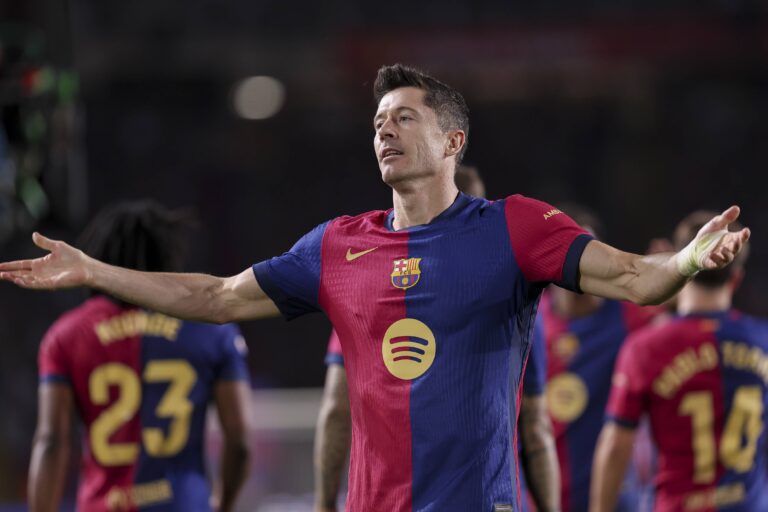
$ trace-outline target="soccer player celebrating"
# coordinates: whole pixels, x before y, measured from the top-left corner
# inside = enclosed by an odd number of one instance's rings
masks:
[[[658,449],[658,468],[655,479],[655,511],[767,511],[764,425],[768,415],[768,324],[731,310],[732,295],[742,279],[745,250],[730,267],[699,273],[678,295],[678,317],[667,324],[642,330],[630,336],[619,355],[608,408],[608,421],[603,428],[595,455],[591,493],[591,512],[612,511],[634,440],[636,426],[642,415],[649,415],[652,436]],[[687,244],[711,216],[709,212],[696,212],[685,219],[676,229],[675,240],[678,248]]]
[[[588,507],[592,457],[603,422],[615,362],[620,348],[628,333],[647,324],[660,312],[659,308],[638,306],[632,303],[605,299],[592,295],[575,293],[558,287],[551,287],[543,295],[536,320],[538,328],[533,335],[534,343],[546,346],[547,376],[546,401],[554,427],[561,481],[561,500],[563,511],[584,512]],[[591,212],[579,205],[569,205],[562,207],[574,220],[597,236],[602,228],[599,219]],[[619,510],[635,510],[637,498],[630,492],[623,492]],[[630,491],[632,486],[625,486],[624,491]]]
[[[531,497],[539,512],[559,511],[559,476],[552,427],[543,398],[546,369],[543,345],[532,346],[524,378],[523,395],[519,417],[521,448],[521,463],[527,479],[521,478],[520,483],[525,506],[527,497]],[[351,436],[351,419],[346,374],[342,349],[338,335],[335,330],[331,334],[325,361],[328,367],[316,432],[315,447],[315,512],[335,512],[341,477],[350,446]],[[460,164],[456,170],[454,180],[459,191],[475,197],[485,197],[485,185],[476,168]]]
[[[510,440],[518,405],[517,397],[538,299],[543,287],[553,282],[572,290],[643,303],[661,302],[678,291],[697,270],[727,266],[750,235],[747,229],[729,234],[723,230],[740,215],[733,206],[707,223],[687,249],[679,253],[644,256],[626,253],[595,240],[562,212],[545,203],[518,195],[494,202],[459,194],[452,176],[465,151],[468,131],[468,108],[460,93],[430,76],[402,65],[381,67],[374,86],[378,107],[373,119],[373,142],[382,178],[393,190],[393,209],[325,221],[299,240],[289,251],[226,279],[210,275],[137,272],[99,262],[65,243],[34,234],[33,240],[50,253],[40,258],[0,264],[0,278],[39,290],[87,285],[174,317],[213,322],[229,322],[284,314],[288,318],[323,310],[337,329],[343,347],[353,421],[348,510],[392,512],[438,510],[502,511],[519,509],[519,496],[511,478],[516,454]]]
[[[246,347],[235,325],[218,326],[181,321],[158,313],[142,310],[99,293],[76,309],[65,314],[48,330],[39,352],[39,413],[29,475],[29,502],[31,512],[58,511],[65,478],[72,425],[76,413],[85,425],[84,451],[77,509],[85,511],[126,511],[149,508],[154,511],[211,510],[211,495],[203,465],[203,444],[207,403],[214,398],[225,439],[221,471],[214,500],[216,511],[231,511],[247,472],[246,428],[248,399],[247,370],[242,353]],[[153,203],[142,202],[121,204],[97,216],[83,234],[82,245],[86,253],[108,263],[141,270],[157,271],[177,269],[180,258],[179,232],[183,219]]]

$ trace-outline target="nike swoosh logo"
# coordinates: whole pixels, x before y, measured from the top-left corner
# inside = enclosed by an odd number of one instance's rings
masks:
[[[346,261],[349,262],[356,260],[356,259],[372,252],[379,248],[378,247],[378,246],[373,248],[359,252],[355,253],[352,253],[351,248],[348,248],[348,250],[346,254]]]

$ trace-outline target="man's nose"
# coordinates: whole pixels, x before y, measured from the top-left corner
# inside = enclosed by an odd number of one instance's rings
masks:
[[[388,138],[392,138],[396,137],[397,133],[394,124],[390,118],[386,118],[382,123],[377,132],[378,137],[382,140]]]

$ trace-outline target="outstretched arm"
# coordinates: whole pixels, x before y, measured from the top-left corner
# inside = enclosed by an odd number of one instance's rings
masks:
[[[738,207],[734,206],[715,217],[703,227],[689,246],[677,253],[656,254],[643,256],[624,252],[593,239],[587,246],[581,258],[579,268],[581,275],[580,285],[583,292],[603,297],[632,301],[639,304],[659,304],[678,292],[697,271],[721,268],[731,263],[750,236],[750,230],[745,228],[737,232],[726,232],[728,225],[737,219],[740,211]]]
[[[278,309],[260,287],[251,270],[247,269],[240,274],[226,278],[202,274],[141,272],[108,265],[86,255],[81,251],[61,241],[53,241],[35,232],[33,236],[34,243],[50,253],[40,258],[0,263],[0,278],[29,289],[59,289],[85,286],[98,289],[121,300],[175,317],[189,320],[222,323],[274,316],[278,314]]]

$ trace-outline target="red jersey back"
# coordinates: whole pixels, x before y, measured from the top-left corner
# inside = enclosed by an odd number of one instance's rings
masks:
[[[768,510],[768,502],[765,491],[765,426],[768,409],[768,324],[733,311],[719,313],[681,317],[663,326],[647,328],[629,337],[619,356],[608,406],[608,417],[624,426],[635,427],[644,412],[650,415],[651,431],[659,451],[655,511]]]
[[[248,378],[243,356],[244,344],[235,325],[219,326],[191,323],[134,308],[123,307],[104,297],[97,297],[61,317],[47,333],[40,348],[39,365],[41,382],[62,382],[71,385],[78,413],[86,428],[77,509],[92,511],[127,511],[152,507],[153,511],[209,510],[210,491],[204,469],[202,452],[206,407],[212,396],[213,386],[217,381]]]

